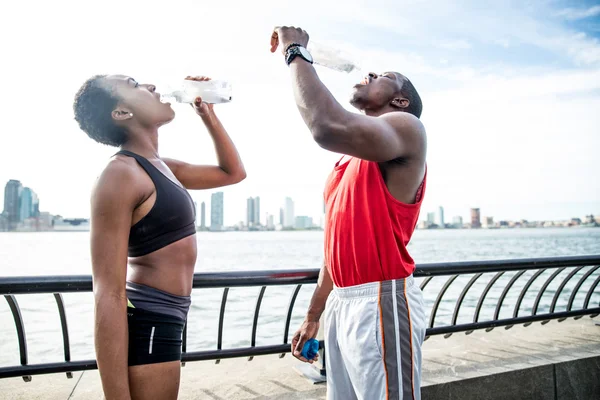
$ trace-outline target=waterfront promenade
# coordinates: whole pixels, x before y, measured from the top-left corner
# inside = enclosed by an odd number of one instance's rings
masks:
[[[446,339],[441,336],[430,337],[424,344],[423,399],[587,399],[600,399],[600,332],[600,317],[592,319],[586,316],[578,320],[571,318],[563,322],[551,321],[545,325],[534,323],[527,327],[520,325],[507,330],[501,327],[488,332],[478,330],[469,335],[458,333]],[[212,362],[190,362],[182,370],[182,381],[179,398],[183,400],[199,399],[218,400],[257,399],[326,399],[326,384],[313,384],[294,369],[302,364],[288,354],[282,359],[275,355],[256,357],[250,362],[245,359],[222,360],[219,365]],[[59,400],[101,400],[102,395],[98,371],[74,372],[72,379],[67,379],[65,374],[57,374],[34,376],[31,382],[25,382],[20,378],[0,379],[0,398],[10,400]]]

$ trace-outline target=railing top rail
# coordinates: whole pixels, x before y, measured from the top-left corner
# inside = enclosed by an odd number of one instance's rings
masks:
[[[433,263],[418,264],[414,273],[414,277],[441,276],[446,275],[510,271],[545,268],[579,266],[600,265],[600,255],[555,257],[476,261]],[[305,269],[248,271],[239,271],[204,273],[198,273],[194,275],[193,288],[210,288],[264,286],[305,284],[316,283],[319,271],[318,267]],[[0,295],[13,294],[88,292],[92,290],[92,280],[91,275],[53,275],[51,276],[28,276],[0,277]]]
[[[435,276],[461,274],[511,271],[561,267],[584,266],[596,265],[600,264],[600,254],[596,255],[567,256],[557,257],[529,258],[475,261],[417,264],[414,277]]]

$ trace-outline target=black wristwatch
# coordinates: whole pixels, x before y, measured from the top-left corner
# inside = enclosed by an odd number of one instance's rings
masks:
[[[294,59],[299,56],[311,64],[313,64],[313,59],[311,55],[306,48],[301,45],[297,43],[293,43],[288,45],[285,52],[285,60],[288,67]]]

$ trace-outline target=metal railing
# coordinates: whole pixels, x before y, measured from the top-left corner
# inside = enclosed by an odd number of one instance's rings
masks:
[[[414,276],[421,279],[420,286],[424,294],[426,307],[431,309],[426,339],[434,335],[448,337],[457,332],[471,333],[482,328],[489,331],[497,327],[510,328],[518,324],[529,325],[535,322],[547,323],[552,320],[562,321],[570,317],[578,319],[588,314],[592,318],[600,315],[600,255],[589,256],[423,264],[417,266]],[[218,324],[216,350],[187,351],[187,327],[183,330],[182,363],[205,360],[214,360],[218,363],[221,359],[245,357],[250,361],[256,356],[280,353],[280,358],[290,351],[289,337],[292,314],[297,297],[303,285],[316,283],[319,269],[303,269],[195,274],[193,284],[194,289],[223,288]],[[63,293],[88,292],[92,290],[92,276],[0,277],[0,293],[7,301],[14,320],[19,343],[20,365],[0,368],[0,378],[20,377],[29,382],[32,375],[52,373],[66,373],[70,379],[73,371],[97,369],[95,360],[71,361],[69,335]],[[29,364],[25,328],[16,295],[37,294],[52,293],[58,307],[63,339],[64,362]],[[225,311],[230,289],[235,287],[261,287],[254,308],[250,346],[223,349],[223,337]],[[267,286],[293,286],[284,323],[281,343],[256,347],[256,339],[259,313]],[[488,319],[482,315],[485,310],[492,314]],[[510,315],[501,315],[508,309]]]

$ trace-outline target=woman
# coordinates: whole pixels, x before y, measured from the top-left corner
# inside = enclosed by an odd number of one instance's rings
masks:
[[[247,176],[235,146],[210,105],[197,98],[194,107],[214,141],[219,166],[192,165],[181,161],[159,157],[158,151],[158,128],[174,119],[175,113],[168,103],[162,103],[154,85],[138,84],[131,76],[94,76],[85,82],[75,97],[74,106],[75,118],[82,130],[97,142],[121,148],[119,152],[111,159],[96,183],[91,200],[91,246],[95,308],[95,343],[97,360],[106,399],[176,399],[179,387],[182,333],[190,303],[194,268],[197,257],[194,204],[186,189],[209,189],[238,183]],[[204,77],[188,78],[192,80],[209,80]]]

